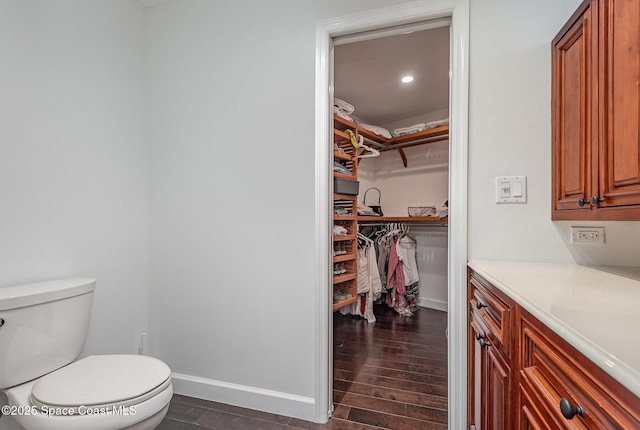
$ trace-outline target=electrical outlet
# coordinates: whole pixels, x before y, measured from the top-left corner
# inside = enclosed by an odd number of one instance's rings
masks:
[[[604,227],[571,227],[571,243],[588,244],[604,244],[605,240]]]

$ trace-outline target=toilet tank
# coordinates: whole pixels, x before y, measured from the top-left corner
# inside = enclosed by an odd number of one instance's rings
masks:
[[[11,387],[32,380],[72,362],[78,357],[84,346],[89,326],[95,279],[87,278],[69,278],[58,280],[0,288],[0,389]]]

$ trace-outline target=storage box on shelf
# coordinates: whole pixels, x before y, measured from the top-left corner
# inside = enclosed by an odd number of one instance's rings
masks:
[[[348,129],[357,137],[357,128],[355,124],[336,116],[334,122],[334,162],[340,163],[349,173],[334,172],[334,190],[333,199],[334,207],[341,207],[346,214],[336,214],[334,210],[333,221],[334,225],[341,226],[347,231],[347,235],[333,235],[333,309],[336,310],[357,301],[357,234],[358,230],[356,217],[357,213],[357,196],[358,192],[357,171],[357,150],[352,143]]]

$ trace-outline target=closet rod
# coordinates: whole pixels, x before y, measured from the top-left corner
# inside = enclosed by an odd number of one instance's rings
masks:
[[[404,222],[409,227],[413,226],[426,227],[424,226],[437,227],[447,227],[449,222]],[[358,221],[358,227],[379,226],[385,226],[394,223],[392,222],[378,222]]]
[[[382,143],[376,141],[364,136],[362,136],[365,142],[372,144],[384,151],[392,150],[404,147],[423,144],[435,142],[448,139],[449,137],[448,132],[447,134],[435,136],[424,138],[418,140],[397,144],[389,145]]]
[[[425,138],[414,141],[397,144],[390,146],[385,146],[381,151],[385,151],[397,149],[424,144],[436,142],[449,139],[449,135],[448,134],[442,135]]]

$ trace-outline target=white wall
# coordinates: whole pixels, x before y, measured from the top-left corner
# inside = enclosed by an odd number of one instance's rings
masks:
[[[581,1],[577,0],[522,2],[491,0],[471,3],[470,64],[470,103],[469,257],[473,259],[551,261],[640,266],[640,255],[632,246],[640,240],[640,222],[551,222],[551,49],[550,42]],[[526,175],[528,180],[528,202],[524,204],[497,205],[494,196],[494,177],[503,175]],[[604,246],[569,245],[570,225],[605,225],[607,242]]]
[[[134,352],[137,333],[147,329],[148,259],[148,155],[145,109],[145,65],[144,10],[137,2],[104,0],[67,0],[63,1],[1,0],[0,8],[0,287],[71,276],[95,277],[97,281],[89,338],[84,354],[107,352]]]
[[[262,409],[279,409],[268,401],[291,403],[288,414],[313,418],[315,330],[317,318],[314,307],[314,186],[315,28],[316,20],[400,2],[358,0],[349,2],[282,0],[275,2],[249,1],[241,2],[175,1],[148,10],[151,129],[152,133],[151,180],[151,349],[181,375],[174,379],[177,390]]]
[[[404,166],[401,156],[397,151],[390,151],[382,152],[380,157],[361,159],[358,168],[358,178],[360,182],[360,194],[358,198],[359,202],[364,203],[365,192],[372,187],[379,188],[381,193],[381,202],[385,216],[408,216],[408,207],[418,204],[432,205],[440,209],[448,198],[448,140],[419,146],[404,148],[407,159],[407,167]],[[378,193],[375,189],[366,194],[366,204],[378,204]]]

